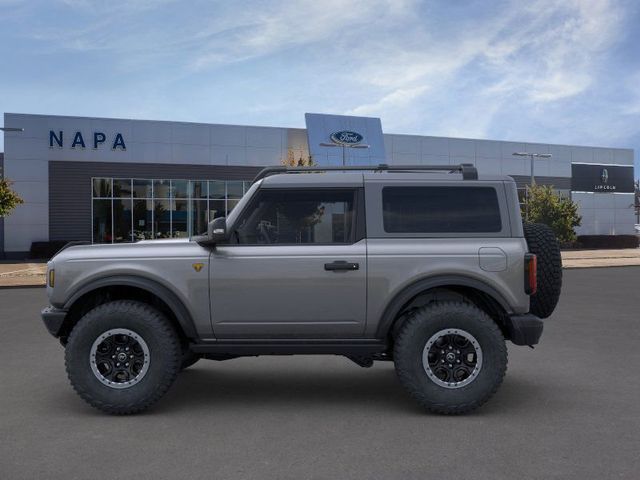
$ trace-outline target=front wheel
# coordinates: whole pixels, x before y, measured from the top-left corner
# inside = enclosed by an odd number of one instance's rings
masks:
[[[502,382],[507,366],[507,352],[504,337],[495,322],[483,311],[471,304],[462,302],[443,302],[428,305],[416,311],[402,326],[394,344],[394,358],[396,371],[403,386],[418,403],[431,412],[445,414],[461,414],[474,410],[483,404],[495,393]]]
[[[65,352],[66,366],[69,380],[76,391],[88,404],[109,414],[133,414],[147,409],[163,396],[176,378],[181,366],[182,353],[178,336],[171,324],[163,314],[148,304],[130,300],[119,300],[102,304],[85,314],[74,327],[69,337]]]

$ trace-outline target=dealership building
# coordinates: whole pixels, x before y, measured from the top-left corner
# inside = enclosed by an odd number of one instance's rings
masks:
[[[509,175],[515,179],[523,195],[529,181],[532,161],[535,183],[549,185],[578,203],[583,224],[576,231],[581,235],[618,235],[634,233],[634,151],[629,149],[454,138],[383,133],[380,119],[373,118],[306,114],[307,129],[4,113],[4,155],[0,154],[0,174],[12,181],[14,190],[25,200],[7,217],[0,220],[0,258],[24,258],[36,242],[86,241],[95,243],[128,242],[144,239],[183,237],[202,232],[208,220],[227,214],[244,194],[256,173],[263,167],[311,157],[316,165],[374,165],[379,163],[409,165],[475,164],[480,175]],[[353,137],[342,143],[335,134],[346,132]],[[514,156],[521,152],[542,154],[538,157]]]

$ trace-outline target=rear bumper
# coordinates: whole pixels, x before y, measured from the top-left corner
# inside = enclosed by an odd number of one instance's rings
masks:
[[[67,314],[67,311],[50,306],[48,306],[41,311],[41,315],[44,323],[49,333],[55,337],[59,337]]]
[[[538,343],[542,334],[544,325],[543,320],[532,314],[525,314],[523,315],[513,315],[508,318],[506,326],[511,342],[517,345],[527,345],[531,346]]]

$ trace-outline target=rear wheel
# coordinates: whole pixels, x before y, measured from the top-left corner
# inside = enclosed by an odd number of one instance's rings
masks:
[[[100,305],[83,316],[74,327],[69,337],[65,352],[66,368],[72,386],[85,401],[94,407],[111,414],[130,414],[140,412],[150,407],[164,395],[173,382],[179,370],[182,356],[178,335],[171,324],[164,315],[150,305],[130,300],[119,300]]]
[[[485,403],[497,390],[503,379],[507,365],[507,352],[504,337],[495,322],[484,312],[473,305],[462,302],[442,302],[428,305],[416,311],[402,326],[394,344],[394,358],[396,371],[401,382],[413,398],[428,411],[445,414],[461,414],[471,411]]]

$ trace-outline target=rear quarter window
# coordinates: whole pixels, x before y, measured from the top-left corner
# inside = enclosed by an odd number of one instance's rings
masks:
[[[503,230],[497,193],[493,187],[470,186],[418,186],[416,187],[386,187],[382,188],[383,218],[384,231],[388,233],[494,233]]]

